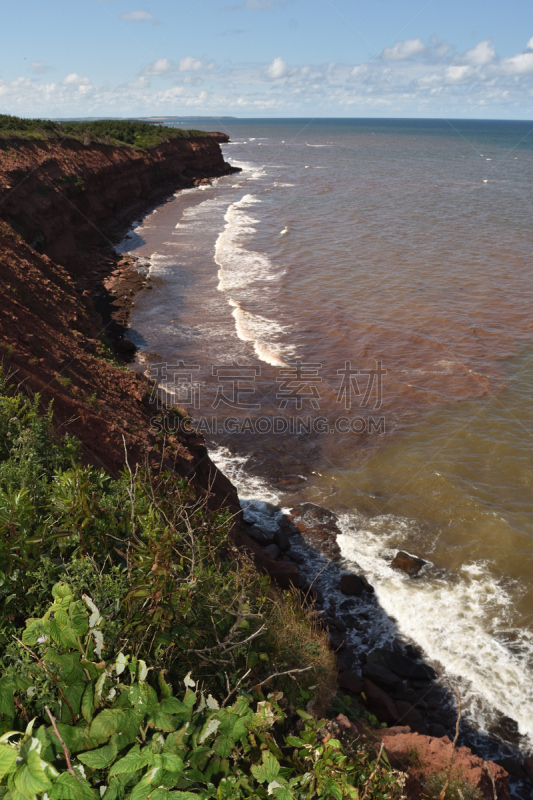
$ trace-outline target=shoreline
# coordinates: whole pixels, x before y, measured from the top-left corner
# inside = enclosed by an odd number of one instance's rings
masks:
[[[394,637],[392,649],[388,652],[375,652],[373,658],[387,662],[389,667],[371,660],[368,664],[362,663],[360,653],[355,653],[345,634],[350,632],[342,613],[324,609],[324,596],[309,584],[299,587],[309,593],[322,608],[333,649],[338,650],[339,687],[355,697],[360,696],[366,687],[365,695],[374,692],[374,708],[379,709],[382,717],[394,725],[409,724],[414,731],[435,736],[453,735],[456,718],[448,689],[441,687],[432,676],[428,683],[420,679],[421,685],[416,684],[417,678],[406,678],[396,674],[390,667],[392,656],[407,658],[415,672],[424,665],[421,653],[398,634]],[[314,506],[332,521],[331,525],[323,519],[315,525],[306,524],[304,519],[295,519],[304,526],[304,530],[290,528],[295,521],[284,515],[280,505],[276,511],[284,521],[280,533],[262,530],[257,520],[247,519],[247,533],[261,548],[267,558],[301,568],[302,560],[297,551],[302,542],[295,541],[297,547],[292,556],[282,531],[292,530],[292,535],[305,541],[307,534],[312,531],[308,544],[319,556],[328,555],[338,562],[343,560],[331,541],[332,527],[336,527],[336,516],[328,509]],[[501,740],[489,738],[481,745],[476,744],[484,738],[482,733],[471,728],[463,731],[463,741],[485,756],[502,745]],[[352,604],[352,617],[357,616],[356,606],[362,596],[361,606],[374,602],[372,589],[364,586],[364,578],[355,575],[353,594],[347,593],[344,599]],[[503,759],[518,775],[522,769],[516,749],[509,744]],[[508,729],[502,728],[503,738],[514,735],[512,720]],[[359,621],[364,625],[366,610],[361,608]],[[342,567],[336,566],[339,581],[343,574]],[[286,545],[281,549],[276,537]],[[377,647],[369,647],[367,651],[375,651]],[[320,552],[320,545],[325,545],[324,552]]]

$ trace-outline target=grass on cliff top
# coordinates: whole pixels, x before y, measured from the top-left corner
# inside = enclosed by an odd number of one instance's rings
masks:
[[[173,139],[207,137],[209,132],[194,130],[186,130],[148,123],[129,120],[98,120],[90,122],[67,122],[59,123],[48,120],[36,119],[26,119],[8,115],[0,115],[0,138],[6,139],[15,138],[46,140],[51,139],[74,138],[88,144],[95,142],[118,145],[127,145],[147,150],[155,147],[165,141]]]

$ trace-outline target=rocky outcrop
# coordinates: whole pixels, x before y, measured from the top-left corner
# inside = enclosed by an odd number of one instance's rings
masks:
[[[211,178],[228,174],[235,170],[225,162],[216,138],[207,136],[195,139],[172,139],[149,151],[96,143],[86,145],[74,139],[42,141],[0,140],[0,215],[16,229],[29,243],[62,264],[75,257],[80,248],[110,242],[109,237],[119,224],[131,222],[135,214],[146,211],[151,203],[174,190],[192,186]],[[225,134],[218,134],[219,141]]]
[[[427,797],[427,790],[435,776],[447,776],[450,771],[450,780],[464,782],[476,788],[485,800],[509,800],[508,785],[508,774],[504,768],[491,761],[486,761],[475,755],[466,747],[458,747],[454,749],[449,737],[436,738],[405,731],[401,728],[394,730],[383,730],[380,737],[391,763],[401,769],[407,770],[409,777],[406,787],[407,796],[412,800]]]

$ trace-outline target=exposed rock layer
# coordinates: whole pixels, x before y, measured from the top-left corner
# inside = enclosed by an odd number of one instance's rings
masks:
[[[223,159],[217,137],[172,140],[149,152],[100,144],[86,145],[70,139],[62,142],[0,141],[0,355],[5,369],[25,390],[40,393],[44,405],[53,400],[56,425],[81,439],[86,460],[115,474],[123,467],[126,447],[131,464],[173,467],[179,475],[188,476],[199,489],[209,495],[212,508],[228,507],[240,519],[237,493],[229,480],[218,471],[208,457],[204,442],[199,434],[180,432],[168,438],[164,456],[161,441],[149,424],[156,407],[150,402],[152,387],[142,376],[123,370],[107,361],[99,337],[104,329],[101,317],[96,313],[90,293],[85,289],[86,279],[98,262],[98,248],[104,244],[108,251],[117,225],[130,223],[141,210],[146,210],[165,193],[234,171]],[[236,536],[243,528],[237,523]]]

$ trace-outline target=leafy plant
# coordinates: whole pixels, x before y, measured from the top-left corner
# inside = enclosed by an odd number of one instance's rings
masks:
[[[282,800],[309,800],[318,796],[326,798],[359,798],[361,788],[365,797],[385,800],[401,796],[402,776],[394,772],[385,759],[381,762],[371,750],[361,747],[348,759],[341,742],[324,733],[328,722],[317,723],[301,709],[302,729],[278,744],[276,730],[285,720],[278,692],[268,698],[244,694],[228,705],[232,691],[221,705],[210,695],[206,696],[189,674],[184,679],[186,690],[181,700],[175,697],[163,671],[157,675],[144,661],[122,652],[110,660],[103,660],[102,615],[91,598],[76,599],[69,585],[59,582],[52,589],[54,601],[42,618],[28,619],[19,647],[33,659],[17,670],[9,670],[0,681],[0,711],[5,732],[0,736],[0,792],[5,800],[72,800],[76,798],[116,800],[185,800],[218,798],[278,798]]]

